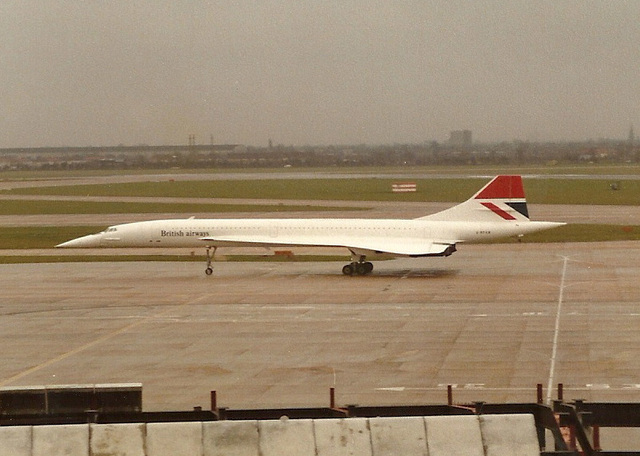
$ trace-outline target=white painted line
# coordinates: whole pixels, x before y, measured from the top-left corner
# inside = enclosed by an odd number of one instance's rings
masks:
[[[559,293],[554,332],[552,348],[551,361],[548,382],[546,403],[550,405],[551,401],[552,387],[554,382],[556,361],[557,357],[558,341],[560,329],[560,323],[565,285],[565,280],[568,261],[568,257],[563,257],[563,266],[561,276],[561,280],[559,289]]]
[[[631,390],[640,390],[640,384],[626,384],[612,385],[611,384],[598,384],[564,385],[564,392],[578,392],[599,391],[603,390],[615,392],[623,392]],[[505,392],[531,392],[530,397],[534,397],[537,388],[524,386],[520,387],[498,387],[488,386],[481,384],[452,384],[452,389],[458,391],[466,390],[470,391]],[[438,384],[438,386],[430,387],[414,387],[396,386],[373,388],[374,391],[397,393],[421,391],[428,392],[442,392],[447,390],[448,384]]]
[[[586,386],[588,389],[599,390],[606,390],[611,389],[610,385],[608,384],[586,384]]]

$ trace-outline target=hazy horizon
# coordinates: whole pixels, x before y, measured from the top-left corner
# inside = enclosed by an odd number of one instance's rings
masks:
[[[580,1],[419,1],[392,2],[355,0],[316,2],[306,0],[242,1],[237,2],[146,0],[128,2],[7,0],[0,5],[4,47],[0,89],[3,115],[0,147],[91,146],[186,144],[193,134],[197,144],[226,143],[265,147],[268,143],[290,145],[375,144],[446,142],[451,130],[472,130],[474,142],[527,141],[574,141],[627,138],[631,125],[640,133],[640,2],[633,0],[610,2]]]

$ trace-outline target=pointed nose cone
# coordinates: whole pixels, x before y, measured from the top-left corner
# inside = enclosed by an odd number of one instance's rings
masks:
[[[99,247],[101,243],[101,234],[93,234],[78,238],[56,245],[56,248],[88,248]]]

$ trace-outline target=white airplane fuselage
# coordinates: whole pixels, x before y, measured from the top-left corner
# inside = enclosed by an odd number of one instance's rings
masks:
[[[121,247],[195,247],[202,246],[207,248],[207,274],[212,274],[210,249],[231,246],[274,247],[343,247],[351,252],[352,262],[342,268],[345,275],[368,275],[373,269],[372,263],[365,261],[368,256],[379,253],[397,256],[425,257],[432,256],[448,256],[455,252],[457,243],[522,235],[559,226],[564,223],[530,221],[521,176],[497,176],[468,200],[443,211],[411,220],[397,219],[186,219],[161,220],[137,222],[113,226],[100,233],[84,236],[56,246],[64,248]]]
[[[444,243],[487,240],[504,237],[521,235],[557,226],[557,223],[528,221],[506,224],[502,222],[464,222],[386,219],[169,219],[137,222],[114,226],[100,233],[89,235],[63,243],[60,247],[201,247],[207,244],[223,247],[255,246],[260,245],[278,247],[294,245],[313,246],[345,246],[345,239],[352,238],[356,245],[367,239],[374,243],[379,240],[386,244],[392,240],[409,246],[440,241]],[[406,255],[420,255],[419,251],[413,252],[408,247]],[[215,238],[216,242],[208,242],[202,238]],[[225,240],[227,236],[235,239]]]

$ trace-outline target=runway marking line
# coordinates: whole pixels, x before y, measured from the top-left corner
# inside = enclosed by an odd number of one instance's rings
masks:
[[[555,375],[555,369],[557,356],[560,327],[560,323],[562,311],[562,307],[564,296],[565,282],[567,266],[569,259],[568,257],[563,257],[563,264],[559,289],[558,303],[557,306],[553,341],[551,359],[548,382],[546,403],[550,405],[551,401],[552,388]]]

